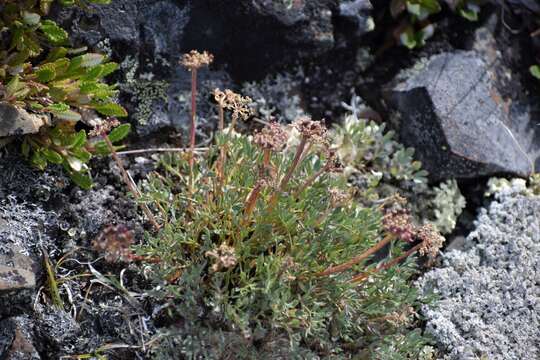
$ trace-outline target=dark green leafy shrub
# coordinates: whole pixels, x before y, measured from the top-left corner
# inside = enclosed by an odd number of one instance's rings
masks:
[[[435,30],[435,26],[430,19],[430,17],[442,11],[443,7],[442,3],[446,3],[451,10],[470,21],[477,21],[482,0],[392,0],[390,7],[391,13],[394,18],[401,18],[401,23],[397,29],[396,34],[399,38],[399,42],[403,45],[411,49],[423,46],[426,40],[432,36]]]
[[[414,308],[420,300],[408,280],[416,271],[410,256],[417,251],[433,255],[443,239],[428,227],[417,229],[404,212],[390,210],[395,204],[391,201],[368,207],[354,200],[354,190],[339,171],[335,151],[322,124],[302,117],[287,134],[281,126],[273,123],[252,138],[236,134],[230,127],[216,135],[216,143],[202,156],[197,156],[192,167],[188,164],[192,154],[166,156],[161,161],[162,172],[148,177],[144,199],[159,210],[163,228],[158,234],[150,235],[131,258],[146,259],[147,274],[156,284],[148,294],[164,304],[162,315],[174,324],[162,333],[152,351],[157,358],[252,359],[258,356],[266,359],[347,358],[379,358],[383,352],[397,359],[416,358],[427,340],[409,332],[414,326]]]
[[[113,101],[117,93],[116,87],[105,84],[103,79],[117,69],[117,64],[108,61],[102,54],[86,53],[84,49],[73,49],[69,47],[68,34],[53,21],[45,18],[55,0],[1,0],[0,5],[0,24],[3,34],[0,44],[0,100],[35,113],[48,114],[53,120],[54,125],[52,129],[43,129],[39,134],[26,136],[23,146],[23,153],[31,159],[32,164],[41,169],[45,168],[48,163],[62,164],[75,182],[83,187],[90,187],[91,181],[86,164],[94,153],[107,148],[102,145],[89,142],[85,130],[76,131],[76,125],[90,110],[107,117],[120,117],[127,116],[125,109]],[[60,0],[61,5],[109,4],[111,0]]]

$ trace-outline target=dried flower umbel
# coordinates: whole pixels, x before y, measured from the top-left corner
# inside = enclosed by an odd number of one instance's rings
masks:
[[[236,253],[234,248],[225,244],[221,244],[217,249],[212,250],[205,253],[207,257],[209,257],[215,262],[212,266],[212,271],[217,272],[223,270],[227,270],[237,265],[237,258]]]
[[[189,53],[183,55],[181,61],[180,60],[181,65],[182,65],[190,70],[197,69],[202,68],[200,67],[208,66],[212,63],[214,59],[213,55],[206,51],[203,51],[202,53],[192,49]]]
[[[288,135],[281,125],[275,122],[271,122],[265,127],[254,135],[254,143],[263,149],[278,152],[284,149],[288,139]]]
[[[408,242],[412,242],[415,238],[416,232],[415,226],[413,225],[411,217],[407,210],[391,210],[386,213],[383,219],[383,225],[386,231],[393,234],[398,238],[404,241]]]
[[[98,236],[92,243],[93,248],[99,252],[105,253],[105,259],[110,262],[121,260],[124,261],[128,261],[132,250],[130,249],[134,242],[134,236],[132,231],[126,226],[121,224],[119,225],[111,225],[104,228]]]
[[[430,259],[434,259],[437,255],[445,242],[445,238],[441,234],[437,232],[431,224],[427,224],[422,226],[417,230],[417,234],[418,238],[422,241],[418,252],[422,255],[427,255]]]

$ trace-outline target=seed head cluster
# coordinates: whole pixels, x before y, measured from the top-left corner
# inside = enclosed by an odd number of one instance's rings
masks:
[[[277,152],[281,151],[286,146],[288,139],[288,134],[282,126],[276,122],[270,123],[261,130],[254,135],[254,143],[260,147],[264,149],[271,150]]]
[[[134,242],[134,236],[132,231],[126,226],[121,224],[119,225],[111,225],[104,228],[98,236],[91,244],[96,251],[105,253],[105,260],[111,262],[121,260],[125,261],[128,260],[128,256],[131,252],[130,248]]]
[[[214,250],[208,251],[204,254],[208,257],[212,258],[214,262],[211,268],[213,272],[217,272],[223,269],[227,270],[228,269],[234,267],[237,263],[237,256],[234,248],[229,246],[225,244],[221,244],[219,247]]]
[[[333,188],[328,190],[330,197],[330,201],[334,207],[344,203],[350,199],[350,196],[348,192],[339,189]]]
[[[394,235],[398,238],[404,241],[409,242],[413,242],[416,236],[416,231],[415,227],[412,222],[412,219],[409,213],[405,210],[390,210],[384,215],[383,222],[383,228],[388,232]]]
[[[195,50],[192,50],[188,53],[183,55],[180,63],[185,67],[191,70],[200,68],[209,65],[213,62],[214,56],[206,51],[201,53]]]
[[[250,104],[254,101],[249,97],[240,95],[236,93],[229,89],[222,91],[216,88],[213,92],[214,98],[218,105],[223,108],[232,111],[234,117],[240,118],[245,121],[253,114],[253,110],[250,108]]]
[[[446,239],[435,230],[431,224],[427,224],[420,227],[417,231],[417,237],[423,242],[418,252],[422,255],[426,255],[433,260],[437,255],[439,251],[442,247]]]
[[[96,126],[88,133],[90,137],[104,136],[104,135],[108,133],[114,128],[120,125],[120,121],[118,119],[114,118],[110,118],[110,119],[105,120],[100,124]]]
[[[324,124],[320,121],[315,121],[306,116],[302,116],[294,121],[293,125],[300,133],[303,137],[315,143],[320,143],[322,144],[327,142],[327,129]]]

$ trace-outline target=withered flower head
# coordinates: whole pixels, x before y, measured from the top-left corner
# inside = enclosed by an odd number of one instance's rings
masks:
[[[423,242],[418,252],[422,255],[426,255],[433,260],[437,255],[440,249],[443,245],[446,239],[438,232],[434,228],[431,224],[426,224],[419,228],[417,232],[417,237]]]
[[[303,137],[315,143],[320,143],[324,144],[327,140],[327,129],[324,124],[320,121],[313,121],[310,117],[306,116],[301,116],[294,121],[293,125],[300,133]]]
[[[277,152],[282,150],[286,145],[288,138],[288,134],[281,125],[276,122],[270,123],[261,130],[254,135],[254,143],[264,149],[272,150]]]
[[[209,65],[213,62],[214,56],[206,51],[201,53],[195,50],[192,50],[188,53],[183,55],[180,64],[189,69],[197,69]]]
[[[333,189],[329,189],[330,200],[333,206],[336,206],[341,204],[349,200],[351,195],[347,192],[336,188],[331,188]]]
[[[232,111],[233,115],[245,121],[252,115],[252,110],[249,105],[253,102],[251,98],[246,96],[242,96],[226,88],[225,93],[225,98],[224,105],[225,103],[225,108]]]
[[[215,88],[213,92],[213,94],[215,101],[221,106],[219,107],[225,108],[226,106],[226,100],[227,98],[226,93],[217,88]]]
[[[225,244],[221,244],[219,247],[214,250],[205,252],[205,255],[213,259],[214,263],[211,268],[213,272],[217,272],[223,269],[228,269],[234,267],[237,263],[237,258],[236,253],[234,248],[229,246]]]
[[[104,136],[104,135],[108,133],[114,128],[120,125],[120,121],[118,119],[114,118],[108,118],[110,119],[103,120],[102,123],[96,126],[88,133],[90,137]]]
[[[130,248],[134,241],[134,236],[132,231],[126,226],[121,224],[119,225],[110,225],[104,228],[98,236],[92,243],[93,248],[97,251],[106,253],[105,257],[106,261],[113,262],[119,260],[127,261],[130,253]]]
[[[414,239],[416,234],[416,230],[412,222],[410,214],[405,210],[390,210],[384,215],[383,222],[383,228],[388,232],[394,235],[398,238],[404,241],[408,242],[412,242]]]

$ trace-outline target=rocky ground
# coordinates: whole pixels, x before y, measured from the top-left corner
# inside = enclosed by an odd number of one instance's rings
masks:
[[[411,51],[391,43],[387,1],[337,0],[292,1],[289,8],[276,1],[212,0],[114,0],[111,6],[91,6],[90,12],[79,9],[56,9],[54,16],[71,34],[77,45],[86,45],[107,54],[122,65],[115,78],[121,90],[120,101],[129,109],[135,130],[130,148],[184,145],[188,121],[189,73],[178,64],[179,55],[193,48],[212,52],[218,62],[200,73],[199,112],[200,120],[199,139],[203,144],[216,126],[217,114],[209,95],[214,88],[232,88],[253,98],[259,119],[274,117],[287,122],[304,113],[338,122],[353,94],[363,99],[361,115],[379,122],[384,121],[397,131],[401,143],[414,147],[433,184],[455,178],[468,204],[453,234],[448,235],[449,246],[438,267],[417,280],[420,288],[440,295],[434,306],[423,309],[427,331],[434,336],[437,348],[450,359],[535,359],[539,358],[539,225],[539,198],[515,190],[484,198],[488,178],[495,176],[528,178],[540,165],[540,116],[538,106],[539,86],[527,71],[536,60],[539,38],[529,36],[537,24],[531,20],[540,10],[534,1],[515,1],[485,5],[478,22],[471,23],[447,12],[439,17],[437,32],[422,49]],[[127,268],[111,269],[91,248],[91,242],[106,225],[123,223],[134,229],[139,241],[144,233],[135,203],[127,197],[115,165],[107,159],[96,161],[94,168],[97,185],[92,191],[81,191],[56,168],[43,173],[30,169],[9,145],[1,151],[0,167],[0,359],[55,359],[63,355],[85,354],[105,345],[116,350],[113,358],[134,358],[147,342],[159,318],[155,318],[145,296],[135,290],[145,282]],[[149,153],[124,157],[136,181],[153,168]],[[23,115],[11,115],[0,109],[0,131],[8,128],[5,123]],[[107,272],[121,273],[129,287],[109,279]],[[31,119],[39,127],[41,119]]]

